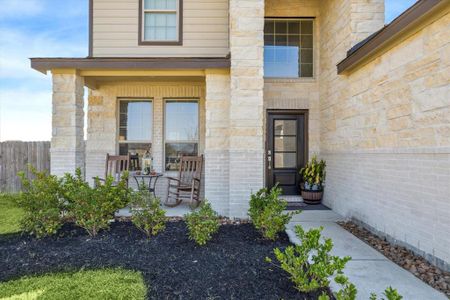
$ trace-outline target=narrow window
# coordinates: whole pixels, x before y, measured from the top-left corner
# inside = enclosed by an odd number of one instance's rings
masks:
[[[178,170],[179,160],[181,156],[194,156],[198,155],[199,129],[199,110],[198,101],[194,100],[165,100],[165,168],[167,171]]]
[[[182,0],[141,0],[140,25],[140,44],[158,45],[181,44],[182,36],[181,38],[182,32]]]
[[[152,140],[153,109],[151,100],[143,100],[121,99],[119,103],[119,154],[122,155],[130,154],[134,155],[138,154],[140,158],[148,150],[151,154]]]
[[[264,39],[265,48],[264,51],[264,77],[281,77],[285,78],[308,77],[313,77],[313,20],[307,19],[272,19],[268,18],[265,20]]]

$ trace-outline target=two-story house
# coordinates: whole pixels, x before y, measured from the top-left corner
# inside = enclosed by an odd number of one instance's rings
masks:
[[[286,195],[297,195],[300,181],[299,170],[314,152],[327,161],[328,171],[324,203],[340,214],[354,218],[446,266],[450,263],[450,95],[449,2],[445,0],[421,0],[384,28],[384,0],[90,0],[89,56],[85,58],[32,58],[32,68],[45,73],[50,70],[53,77],[53,127],[51,147],[51,173],[59,175],[83,167],[87,178],[104,175],[105,154],[152,153],[156,170],[168,174],[176,170],[178,155],[204,155],[204,195],[220,214],[233,217],[246,217],[250,192],[279,183]],[[88,90],[87,139],[84,143],[84,88]]]

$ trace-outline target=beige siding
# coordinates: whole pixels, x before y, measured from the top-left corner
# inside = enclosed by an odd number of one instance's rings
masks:
[[[225,56],[229,53],[228,18],[228,0],[184,0],[183,5],[183,46],[138,46],[139,6],[139,0],[94,0],[93,27],[93,55],[97,57],[163,57],[167,56],[184,57],[212,57]]]

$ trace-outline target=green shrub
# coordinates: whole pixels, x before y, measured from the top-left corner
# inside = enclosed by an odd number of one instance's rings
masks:
[[[335,299],[338,300],[355,300],[357,295],[357,290],[356,286],[352,283],[351,283],[347,277],[342,274],[338,274],[335,278],[335,282],[339,284],[342,288],[334,294]],[[330,299],[329,295],[324,292],[320,295],[318,300],[330,300]]]
[[[295,214],[299,212],[297,211],[289,213],[283,213],[287,205],[287,202],[279,197],[282,191],[281,189],[275,186],[270,191],[266,188],[261,189],[255,194],[251,194],[250,207],[248,211],[248,214],[256,229],[259,230],[266,239],[275,240],[280,232],[284,230],[286,225],[291,219],[294,213]]]
[[[386,298],[386,300],[400,300],[404,298],[399,294],[397,290],[392,288],[393,287],[388,287],[383,293]],[[370,297],[370,300],[376,300],[378,299],[376,294],[374,293],[372,293]],[[381,298],[381,300],[385,300],[385,298]]]
[[[62,184],[63,196],[67,202],[68,212],[69,216],[73,218],[76,224],[86,230],[90,236],[96,236],[100,230],[109,228],[109,221],[114,218],[114,213],[119,209],[124,207],[128,204],[130,196],[130,191],[127,186],[127,180],[128,174],[124,174],[119,182],[116,185],[113,177],[108,177],[104,182],[100,183],[100,179],[96,178],[94,187],[90,187],[88,183],[82,179],[81,170],[77,168],[75,177],[70,174],[65,174]]]
[[[50,235],[55,234],[63,224],[62,215],[64,208],[64,204],[61,198],[60,180],[56,176],[50,175],[46,171],[38,172],[34,167],[29,166],[30,171],[36,177],[32,181],[27,178],[24,172],[19,172],[18,176],[20,177],[23,187],[23,191],[18,198],[18,204],[23,209],[24,213],[23,217],[20,223],[20,227],[24,231],[34,235],[39,238]]]
[[[330,283],[330,277],[336,274],[341,274],[346,264],[351,258],[347,256],[343,258],[329,254],[333,247],[332,239],[327,239],[321,240],[321,232],[324,228],[315,228],[305,232],[301,226],[297,224],[295,231],[302,244],[293,246],[289,246],[283,251],[277,248],[274,251],[276,257],[280,264],[281,268],[290,274],[290,278],[293,282],[298,290],[302,292],[308,292],[315,291],[322,288],[328,288]],[[266,259],[271,263],[271,258]]]
[[[161,231],[165,230],[165,224],[166,218],[164,209],[161,208],[159,199],[154,197],[150,192],[146,190],[141,189],[138,191],[132,193],[132,198],[131,202],[132,208],[132,221],[135,226],[149,237],[156,235]]]
[[[200,245],[204,245],[211,239],[213,234],[218,231],[220,225],[219,220],[218,214],[212,209],[211,204],[204,201],[200,206],[200,208],[196,211],[194,211],[189,214],[185,216],[187,225],[189,232],[189,238],[195,242]]]

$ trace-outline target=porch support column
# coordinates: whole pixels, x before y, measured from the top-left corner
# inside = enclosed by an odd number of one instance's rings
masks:
[[[263,88],[264,84],[263,73],[264,26],[264,0],[230,0],[230,21],[231,81],[230,114],[230,144],[229,148],[230,164],[229,194],[230,200],[230,217],[246,217],[249,204],[250,194],[263,187],[264,181],[264,169],[263,116]]]
[[[77,168],[81,168],[84,174],[84,109],[84,79],[77,74],[76,70],[63,70],[65,71],[54,70],[53,72],[52,125],[51,156],[51,173],[60,177],[66,173],[74,173]]]
[[[205,108],[206,112],[205,157],[205,197],[211,203],[213,207],[220,215],[229,216],[229,124],[230,92],[230,76],[228,71],[216,72],[207,70],[206,75],[206,99]]]

